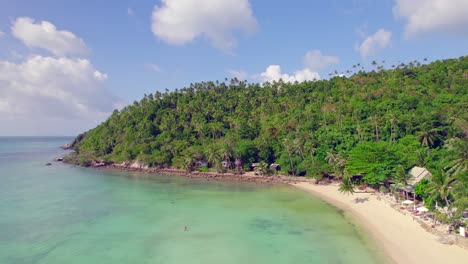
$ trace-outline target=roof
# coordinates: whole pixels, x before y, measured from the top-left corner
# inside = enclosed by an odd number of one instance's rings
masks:
[[[416,167],[415,165],[409,172],[412,176],[412,177],[408,182],[409,185],[414,186],[418,183],[424,178],[430,177],[431,175],[431,174],[426,168],[420,167]]]
[[[270,165],[270,169],[276,169],[280,168],[280,165],[278,164],[273,163]]]

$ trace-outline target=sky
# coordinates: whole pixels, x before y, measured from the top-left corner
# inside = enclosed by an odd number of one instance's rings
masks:
[[[441,59],[456,58],[468,54],[468,0],[296,0],[282,1],[260,0],[117,0],[113,1],[95,0],[0,0],[0,136],[36,136],[75,135],[94,127],[107,118],[112,111],[140,99],[146,94],[185,87],[195,82],[221,80],[234,77],[251,82],[264,82],[282,79],[289,82],[328,79],[331,72],[345,72],[358,62],[368,70],[372,61],[385,62],[384,66],[427,58],[428,62]]]

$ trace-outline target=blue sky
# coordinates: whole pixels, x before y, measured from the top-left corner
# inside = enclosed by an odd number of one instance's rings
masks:
[[[94,126],[107,117],[111,110],[141,98],[144,94],[184,87],[193,82],[222,79],[235,76],[255,82],[279,79],[294,81],[329,78],[327,74],[335,70],[345,71],[357,63],[369,65],[372,60],[380,61],[385,60],[387,65],[426,58],[430,61],[468,55],[468,0],[346,0],[318,1],[217,0],[113,1],[0,0],[0,120],[10,128],[0,130],[0,135],[74,135]]]

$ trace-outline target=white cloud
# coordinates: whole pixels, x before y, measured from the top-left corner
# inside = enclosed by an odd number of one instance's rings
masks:
[[[319,70],[326,67],[330,65],[337,64],[339,63],[339,58],[335,56],[331,56],[323,55],[320,50],[313,50],[307,52],[304,58],[304,63],[307,68],[311,70]]]
[[[269,65],[265,71],[255,76],[258,80],[259,79],[264,82],[269,81],[277,81],[281,79],[285,82],[298,82],[318,80],[320,79],[320,75],[317,71],[331,65],[339,63],[339,58],[335,56],[324,55],[320,50],[312,50],[307,52],[304,56],[303,61],[305,66],[302,70],[298,70],[291,74],[283,73],[281,69],[280,65]]]
[[[233,77],[238,78],[236,79],[243,81],[241,80],[246,80],[248,76],[248,73],[244,71],[240,70],[234,70],[230,69],[229,71],[228,69],[228,73]]]
[[[71,32],[63,30],[58,30],[53,23],[45,21],[35,23],[35,21],[28,17],[20,17],[16,19],[11,28],[12,34],[30,48],[39,48],[47,50],[55,55],[60,56],[75,54],[84,54],[88,52],[88,48],[83,40],[77,37]]]
[[[250,6],[249,0],[162,0],[161,6],[155,5],[152,14],[152,32],[160,39],[171,44],[182,45],[190,42],[199,37],[204,37],[208,39],[212,45],[226,51],[230,51],[236,44],[234,32],[253,32],[257,27],[257,23]]]
[[[395,17],[407,20],[405,31],[406,36],[412,36],[417,34],[431,32],[435,31],[440,32],[448,32],[454,34],[468,35],[468,0],[397,0],[393,9]]]
[[[159,65],[155,64],[153,64],[149,63],[145,65],[146,69],[153,71],[158,73],[162,71]]]
[[[379,51],[389,46],[391,42],[392,33],[389,31],[384,30],[386,29],[380,29],[375,33],[365,38],[363,42],[361,44],[358,49],[362,57],[365,58],[372,55],[376,54]]]
[[[81,132],[79,129],[89,128],[96,125],[96,122],[102,121],[117,106],[118,101],[106,88],[107,75],[98,71],[88,60],[82,59],[58,58],[38,56],[33,56],[19,63],[14,63],[7,61],[0,61],[0,120],[17,127],[31,127],[27,124],[36,124],[30,129],[38,129],[50,134],[56,134],[55,130],[70,134]],[[68,124],[70,127],[62,127],[62,122]],[[53,127],[42,127],[55,123]],[[35,131],[27,131],[31,134],[35,134]],[[7,130],[0,132],[5,134]]]
[[[134,12],[132,8],[128,7],[130,8],[127,8],[127,15],[130,16],[134,16]]]
[[[4,36],[6,34],[4,32],[0,30],[0,38]]]
[[[316,72],[311,71],[311,70],[306,68],[302,70],[297,71],[292,75],[286,74],[282,72],[280,65],[269,65],[264,72],[260,73],[260,77],[264,82],[269,81],[279,81],[280,79],[285,82],[301,82],[305,81],[318,80],[320,79],[320,75]]]

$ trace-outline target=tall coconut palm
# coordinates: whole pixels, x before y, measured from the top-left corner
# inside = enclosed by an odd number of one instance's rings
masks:
[[[194,166],[194,161],[195,161],[192,155],[189,155],[185,156],[183,160],[183,164],[182,164],[184,169],[188,171],[192,171]]]
[[[371,120],[374,122],[375,128],[375,138],[376,142],[379,141],[380,137],[379,139],[379,130],[378,123],[380,119],[379,116],[375,115],[373,116],[371,116],[370,119]]]
[[[419,140],[421,144],[421,146],[425,146],[431,148],[434,146],[437,138],[437,134],[435,130],[433,129],[429,129],[431,130],[426,130],[420,133]]]

